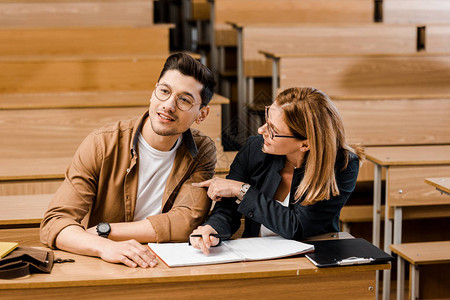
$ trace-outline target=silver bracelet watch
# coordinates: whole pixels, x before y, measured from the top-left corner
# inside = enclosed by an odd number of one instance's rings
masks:
[[[250,187],[250,184],[245,183],[241,186],[239,194],[237,196],[238,199],[236,201],[237,204],[240,204],[245,195]]]

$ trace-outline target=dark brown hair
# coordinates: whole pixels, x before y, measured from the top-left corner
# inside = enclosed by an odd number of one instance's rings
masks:
[[[215,83],[214,77],[211,71],[204,65],[189,55],[185,53],[179,52],[181,53],[176,53],[169,56],[166,61],[158,79],[158,83],[160,80],[168,70],[176,70],[183,74],[183,75],[190,76],[194,78],[201,83],[203,87],[200,94],[202,101],[201,107],[208,105],[213,96]]]

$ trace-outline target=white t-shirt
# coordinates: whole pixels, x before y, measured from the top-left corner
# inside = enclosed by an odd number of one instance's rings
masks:
[[[140,133],[138,140],[139,166],[138,187],[136,205],[134,217],[134,221],[144,220],[148,216],[159,214],[161,213],[162,205],[162,198],[168,177],[172,169],[177,149],[181,143],[182,138],[180,137],[177,141],[175,146],[169,151],[159,151],[150,146]]]
[[[267,236],[274,236],[278,235],[263,225],[261,224],[260,232],[260,236],[262,237]],[[290,191],[286,197],[283,202],[276,200],[281,203],[283,206],[288,207],[289,203]]]

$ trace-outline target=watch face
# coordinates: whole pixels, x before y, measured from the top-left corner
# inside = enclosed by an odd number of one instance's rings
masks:
[[[98,226],[99,233],[100,232],[108,232],[109,228],[108,224],[104,223],[100,223]]]

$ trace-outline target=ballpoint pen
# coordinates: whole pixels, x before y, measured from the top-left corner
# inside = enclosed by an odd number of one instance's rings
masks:
[[[213,233],[209,235],[211,236],[222,239],[227,238],[227,236],[222,235]],[[202,237],[202,235],[200,234],[194,234],[190,235],[190,237]]]

